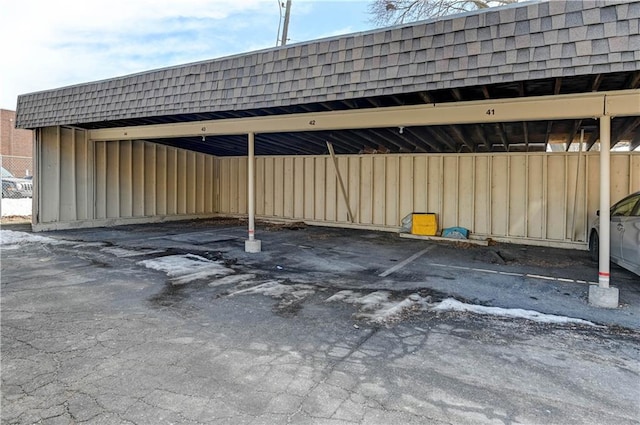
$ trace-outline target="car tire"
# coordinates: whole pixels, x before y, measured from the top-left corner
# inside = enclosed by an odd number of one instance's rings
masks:
[[[597,262],[599,261],[599,238],[598,233],[594,231],[591,236],[590,240],[589,241],[589,246],[590,256],[592,260],[592,261]]]

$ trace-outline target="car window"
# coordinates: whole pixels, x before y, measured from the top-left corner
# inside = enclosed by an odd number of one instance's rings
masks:
[[[15,177],[10,172],[3,167],[1,167],[1,174],[2,178],[10,178]]]
[[[638,196],[634,196],[630,198],[622,201],[612,209],[611,214],[612,217],[621,216],[630,216],[638,202]]]
[[[639,195],[635,197],[637,201],[636,205],[635,210],[631,212],[630,216],[640,217],[640,195]]]

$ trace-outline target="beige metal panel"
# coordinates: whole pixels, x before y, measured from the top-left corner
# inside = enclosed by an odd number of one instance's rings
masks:
[[[416,183],[414,180],[414,157],[409,155],[403,155],[399,157],[398,198],[398,210],[399,226],[404,217],[414,211],[414,195]]]
[[[350,203],[351,210],[354,215],[353,219],[356,224],[361,220],[360,213],[361,173],[360,165],[361,165],[360,157],[354,156],[347,156],[348,161],[347,163],[348,169],[344,174],[346,182],[348,198]]]
[[[426,212],[437,213],[439,222],[441,221],[441,216],[443,200],[442,199],[444,182],[443,161],[443,155],[439,155],[435,156],[428,156],[427,175],[427,203]]]
[[[60,149],[59,156],[60,160],[59,181],[60,192],[59,203],[59,221],[70,221],[76,219],[76,206],[75,191],[76,187],[75,180],[75,139],[74,130],[69,128],[60,128]]]
[[[508,235],[518,237],[526,237],[526,224],[528,217],[527,180],[526,159],[526,155],[508,156],[509,162],[509,186],[508,201],[509,205],[508,220]]]
[[[314,180],[315,189],[314,190],[315,195],[314,204],[313,220],[326,221],[325,213],[326,203],[326,158],[322,157],[316,157],[314,167],[315,171]]]
[[[338,188],[337,177],[334,166],[330,157],[328,157],[325,162],[325,201],[324,216],[326,221],[337,221],[337,206],[339,201],[343,206],[344,204],[343,200],[338,198]],[[343,217],[343,221],[347,221]]]
[[[214,193],[213,189],[215,180],[214,177],[214,157],[208,155],[205,159],[204,190],[204,211],[214,211],[213,195]]]
[[[456,155],[452,156],[443,156],[443,175],[442,198],[442,205],[439,216],[439,229],[458,225],[458,218],[459,196],[458,192],[459,172],[459,156]]]
[[[566,155],[548,155],[547,161],[546,212],[546,230],[545,239],[565,239],[566,219],[566,201],[567,197],[566,188],[566,179],[567,175],[566,166]]]
[[[304,160],[304,213],[303,218],[313,220],[315,213],[315,157],[305,157]]]
[[[178,183],[178,150],[174,148],[167,148],[167,156],[166,160],[167,168],[167,203],[166,201],[167,209],[166,214],[171,216],[179,214],[178,199],[178,194],[179,190]]]
[[[545,96],[511,99],[495,99],[475,101],[365,109],[345,111],[336,111],[205,121],[92,130],[89,137],[93,140],[117,140],[186,137],[209,135],[244,135],[250,133],[266,133],[333,130],[340,129],[373,128],[454,124],[579,119],[600,116],[605,112],[615,116],[640,115],[640,103],[636,101],[640,95],[640,90],[624,90],[624,91]]]
[[[106,218],[116,218],[120,217],[120,166],[119,162],[120,158],[120,146],[119,142],[106,142]]]
[[[265,186],[265,161],[268,159],[265,157],[256,157],[255,172],[255,181],[256,215],[266,215],[265,208],[265,201],[266,203],[265,194],[266,193]],[[226,183],[221,180],[220,184],[222,186]],[[221,159],[220,161],[224,162],[226,159]],[[312,194],[313,190],[308,193]],[[222,212],[226,212],[226,210],[222,210]],[[312,160],[314,158],[309,158]]]
[[[196,167],[196,153],[192,151],[186,151],[186,166],[185,181],[186,201],[185,214],[192,214],[196,213],[196,190],[197,188],[196,179],[197,172]]]
[[[41,157],[40,156],[38,178],[42,186],[39,192],[40,200],[39,222],[45,223],[58,221],[58,204],[59,200],[58,193],[59,189],[58,176],[60,164],[59,161],[59,135],[57,127],[48,127],[41,130],[41,140],[39,140]]]
[[[284,166],[285,162],[283,157],[276,157],[273,164],[274,168],[274,181],[273,206],[273,215],[277,217],[284,217],[284,202],[285,197],[284,178]],[[291,196],[288,193],[287,196]]]
[[[237,177],[237,191],[238,209],[238,213],[244,214],[248,214],[248,160],[246,157],[238,158],[238,168],[239,174]]]
[[[132,155],[131,159],[132,167],[132,215],[136,217],[145,216],[146,193],[145,175],[150,172],[147,156],[145,153],[145,142],[137,140],[132,142]]]
[[[373,156],[373,174],[372,178],[373,202],[372,206],[373,220],[373,224],[380,225],[385,225],[386,221],[386,200],[387,196],[386,189],[387,172],[386,168],[387,162],[385,156]]]
[[[429,156],[417,156],[413,158],[413,205],[410,211],[406,211],[407,214],[413,212],[428,212],[427,192],[428,176],[428,170]]]
[[[85,220],[90,218],[89,209],[89,191],[93,190],[92,181],[90,177],[90,167],[93,163],[93,158],[89,156],[89,144],[86,131],[78,129],[74,129],[75,147],[75,162],[74,166],[75,170],[75,208],[76,212],[75,217],[79,220]]]
[[[157,214],[158,201],[157,198],[158,192],[157,188],[164,192],[166,188],[164,179],[158,173],[158,150],[164,147],[155,144],[140,142],[139,146],[134,145],[134,153],[135,163],[141,163],[140,169],[136,171],[136,166],[134,165],[135,180],[137,181],[136,188],[134,195],[134,216],[153,216]]]
[[[275,186],[275,172],[274,165],[275,157],[268,157],[264,159],[264,215],[269,216],[274,216],[275,206],[274,208]]]
[[[401,219],[399,216],[399,201],[400,197],[399,186],[399,156],[386,156],[385,167],[386,176],[385,187],[385,206],[384,210],[385,212],[383,225],[399,226]]]
[[[146,178],[148,182],[147,185],[153,185],[155,179],[155,185],[154,190],[155,194],[154,198],[149,197],[148,202],[145,209],[146,215],[150,216],[157,215],[163,216],[168,214],[168,183],[167,176],[168,164],[167,147],[162,145],[154,145],[154,155],[148,155],[155,158],[155,164],[147,168],[147,170],[153,169],[155,172],[149,171]],[[155,205],[152,203],[155,198]],[[152,192],[148,190],[147,193]]]
[[[132,217],[132,199],[133,195],[132,178],[132,150],[131,141],[124,140],[115,146],[119,146],[119,156],[117,173],[119,170],[119,202],[120,208],[119,213],[115,217]]]
[[[526,167],[528,187],[527,188],[527,237],[542,239],[544,236],[545,210],[546,208],[544,200],[544,181],[543,177],[544,167],[544,163],[546,160],[546,155],[527,155],[527,160]]]
[[[373,179],[373,156],[360,157],[360,183],[359,204],[360,206],[359,223],[366,224],[373,224],[374,221],[373,216],[373,196],[374,192]]]
[[[474,164],[475,168],[474,173],[474,199],[473,204],[474,208],[473,215],[473,225],[467,227],[475,233],[488,235],[491,234],[490,228],[491,226],[491,204],[490,195],[491,191],[490,178],[491,174],[490,163],[491,157],[487,155],[475,157]]]
[[[475,173],[475,164],[478,156],[460,156],[458,163],[458,175],[459,175],[457,188],[458,194],[457,220],[455,225],[470,229],[474,227],[474,220],[475,184],[476,180]]]
[[[301,157],[293,157],[293,197],[294,203],[293,218],[300,219],[304,218],[305,194],[304,196],[305,184],[304,177],[305,179],[304,169],[305,159]]]
[[[188,170],[187,169],[187,152],[182,150],[177,150],[177,167],[176,171],[177,183],[177,214],[187,214],[187,190],[188,186],[187,177]]]
[[[195,187],[194,187],[196,202],[196,208],[195,212],[198,214],[201,214],[205,212],[205,173],[206,172],[205,165],[205,157],[202,155],[196,154],[196,166]]]
[[[283,195],[284,199],[283,212],[283,217],[294,217],[294,198],[295,194],[294,189],[294,157],[285,157],[284,160],[284,167],[283,174],[284,184]]]
[[[498,236],[507,236],[508,232],[508,213],[509,209],[508,196],[509,190],[508,179],[504,178],[508,175],[508,154],[501,156],[493,156],[490,163],[491,169],[491,189],[490,193],[491,201],[491,210],[490,214],[491,224],[491,234]]]

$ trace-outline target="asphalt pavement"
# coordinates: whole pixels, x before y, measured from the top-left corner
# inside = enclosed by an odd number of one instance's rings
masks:
[[[633,424],[640,416],[640,283],[637,276],[613,266],[612,280],[620,289],[621,307],[612,311],[587,305],[588,284],[598,275],[586,252],[501,244],[488,247],[404,240],[393,234],[366,231],[262,224],[257,231],[264,247],[262,254],[244,254],[245,228],[232,220],[171,223],[44,233],[49,240],[1,244],[2,424],[94,424],[325,423],[329,424],[422,423],[446,424],[483,423]],[[529,310],[593,322],[542,323],[525,319],[433,310],[429,307],[452,297],[467,304]],[[2,230],[26,230],[5,225]]]

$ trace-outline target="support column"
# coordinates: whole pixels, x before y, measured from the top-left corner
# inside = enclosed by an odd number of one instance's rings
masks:
[[[249,133],[248,136],[248,211],[248,240],[245,240],[245,252],[252,253],[256,253],[261,252],[261,241],[255,239],[255,154],[254,150],[255,138],[255,133]]]
[[[589,289],[589,303],[596,306],[610,308],[618,308],[619,293],[618,289],[609,286],[610,282],[610,149],[611,127],[611,116],[600,116],[600,198],[599,221],[599,273],[598,286],[591,285]]]

